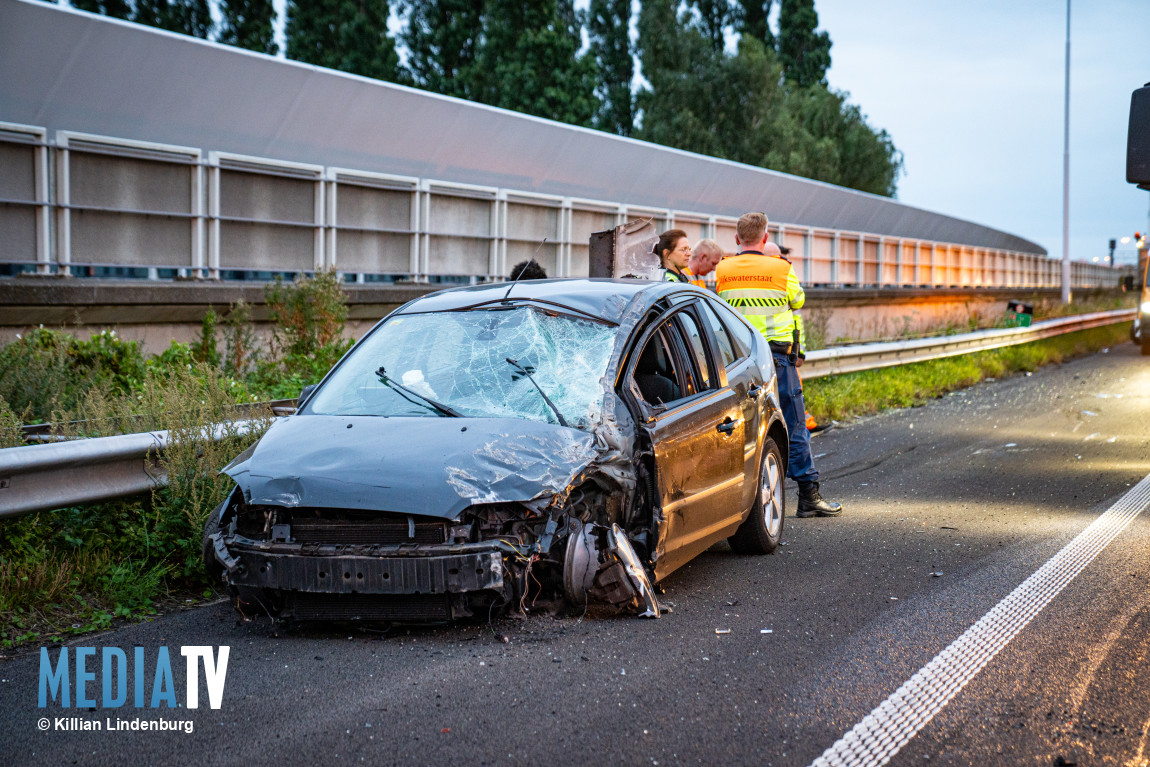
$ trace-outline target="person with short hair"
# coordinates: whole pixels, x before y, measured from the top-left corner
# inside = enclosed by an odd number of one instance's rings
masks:
[[[684,271],[687,267],[691,254],[691,249],[686,232],[680,229],[671,229],[660,234],[654,252],[659,257],[661,266],[663,270],[663,280],[667,281],[687,283],[690,281]]]
[[[516,263],[512,269],[509,276],[509,281],[524,280],[547,279],[546,270],[533,259]]]
[[[689,282],[703,289],[707,288],[704,278],[713,271],[723,256],[722,248],[712,239],[701,239],[694,248],[687,267],[684,271],[689,278]]]
[[[769,343],[776,372],[781,409],[789,432],[789,445],[787,475],[799,484],[798,517],[837,516],[842,512],[842,505],[823,499],[820,494],[819,474],[814,465],[810,447],[810,435],[806,425],[803,391],[797,369],[802,363],[803,328],[793,312],[804,305],[805,294],[789,261],[783,257],[778,246],[767,239],[767,216],[762,213],[746,213],[738,220],[736,241],[740,250],[737,255],[723,259],[716,268],[716,288],[719,296],[744,317]]]

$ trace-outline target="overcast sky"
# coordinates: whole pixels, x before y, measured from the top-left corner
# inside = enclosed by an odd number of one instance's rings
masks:
[[[1055,0],[968,0],[962,3],[915,0],[815,0],[821,28],[830,34],[832,65],[827,78],[832,87],[849,92],[874,127],[887,130],[905,157],[905,174],[898,180],[898,199],[910,205],[988,225],[1035,241],[1059,259],[1063,249],[1063,130],[1066,4]],[[1079,261],[1107,255],[1107,241],[1150,229],[1150,194],[1125,183],[1125,151],[1130,93],[1150,80],[1150,48],[1144,39],[1150,15],[1149,0],[1078,0],[1071,14],[1070,219],[1070,256]],[[1117,261],[1134,260],[1133,245],[1118,244]],[[277,8],[283,20],[284,0],[274,0]],[[576,0],[576,7],[586,8],[587,0]]]
[[[886,129],[905,156],[905,175],[898,181],[898,198],[905,203],[1002,229],[1039,243],[1054,257],[1062,257],[1063,128],[1066,15],[1065,2],[978,0],[942,3],[913,0],[815,0],[821,27],[832,36],[832,65],[827,78],[832,87],[848,91],[875,127]],[[1147,0],[1077,0],[1071,13],[1070,178],[1070,257],[1078,261],[1106,255],[1107,241],[1149,229],[1150,194],[1125,183],[1125,152],[1130,93],[1150,80],[1150,50],[1145,37],[1150,10]],[[1132,245],[1119,245],[1119,257],[1133,258]]]

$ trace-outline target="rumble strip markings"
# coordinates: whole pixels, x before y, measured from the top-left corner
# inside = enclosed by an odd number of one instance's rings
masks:
[[[884,765],[919,731],[1125,528],[1150,505],[1150,476],[1147,476],[1039,569],[821,755],[810,767],[841,767],[847,765]]]

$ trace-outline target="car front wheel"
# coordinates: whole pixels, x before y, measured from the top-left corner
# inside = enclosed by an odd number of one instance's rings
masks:
[[[785,470],[779,449],[773,439],[766,437],[762,451],[763,458],[759,478],[759,486],[754,506],[749,516],[728,540],[733,551],[740,554],[769,554],[776,550],[781,540],[785,513]]]

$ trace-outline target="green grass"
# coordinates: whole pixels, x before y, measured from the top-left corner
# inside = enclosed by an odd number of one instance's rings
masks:
[[[226,425],[224,439],[210,439],[202,425],[226,423],[232,415],[235,402],[228,378],[202,363],[163,374],[148,371],[139,387],[130,393],[87,392],[58,433],[64,436],[92,437],[118,433],[128,417],[138,430],[164,429],[169,433],[168,447],[158,458],[167,475],[169,484],[146,496],[53,510],[0,521],[0,646],[9,647],[36,641],[58,641],[66,635],[107,628],[115,619],[143,619],[170,605],[215,595],[201,563],[201,537],[206,518],[230,490],[230,480],[217,474],[219,468],[254,441],[271,422],[271,412],[251,412],[256,428],[243,433],[236,425]],[[0,435],[11,420],[0,411]]]
[[[1030,343],[977,353],[868,371],[812,379],[804,383],[804,393],[807,409],[819,423],[875,413],[891,408],[918,406],[954,390],[967,387],[987,378],[996,378],[1037,368],[1128,341],[1128,325],[1123,323],[1078,332]]]

